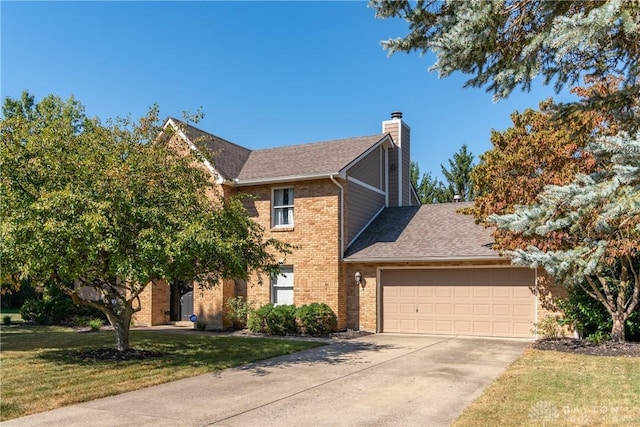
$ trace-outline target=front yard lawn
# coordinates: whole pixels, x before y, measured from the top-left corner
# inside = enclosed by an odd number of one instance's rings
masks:
[[[137,349],[164,353],[163,357],[129,361],[85,361],[74,356],[74,352],[114,346],[114,333],[110,331],[80,333],[69,328],[55,327],[12,327],[2,329],[0,335],[1,381],[0,420],[5,420],[163,383],[304,350],[322,345],[321,343],[291,340],[193,335],[189,333],[167,333],[131,330],[131,346]]]
[[[529,349],[504,372],[452,425],[458,427],[469,426],[640,426],[640,357],[615,357],[593,356]]]

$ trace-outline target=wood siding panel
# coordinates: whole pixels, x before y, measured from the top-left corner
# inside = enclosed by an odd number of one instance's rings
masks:
[[[349,170],[349,176],[384,191],[384,182],[382,177],[383,163],[383,151],[382,147],[379,147],[371,152],[350,169]]]
[[[348,182],[348,189],[347,216],[348,220],[347,235],[348,243],[369,223],[385,204],[385,196],[370,190],[362,186],[352,182]]]

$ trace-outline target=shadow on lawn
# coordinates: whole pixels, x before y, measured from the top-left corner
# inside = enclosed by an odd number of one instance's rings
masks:
[[[379,351],[391,347],[358,340],[350,340],[323,342],[306,342],[299,339],[282,339],[228,336],[196,336],[188,334],[161,334],[150,331],[131,331],[131,347],[139,351],[157,353],[151,357],[134,360],[99,360],[87,358],[86,354],[100,348],[113,348],[115,336],[112,331],[103,331],[96,333],[76,333],[67,331],[42,333],[39,337],[37,333],[27,334],[21,341],[18,351],[32,351],[41,350],[37,357],[57,364],[78,365],[102,365],[107,366],[129,364],[137,364],[162,368],[193,366],[204,366],[213,371],[239,366],[261,376],[269,374],[269,369],[301,364],[325,364],[332,365],[346,363],[354,364],[363,363],[363,352]],[[18,343],[14,343],[14,352]]]

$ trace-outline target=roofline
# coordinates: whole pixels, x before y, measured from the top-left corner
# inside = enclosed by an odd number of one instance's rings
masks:
[[[508,261],[509,259],[505,257],[495,256],[497,257],[476,257],[471,256],[467,257],[424,257],[410,258],[400,257],[388,258],[384,257],[374,258],[367,258],[361,259],[346,257],[342,260],[345,262],[354,263],[361,262],[359,263],[388,262],[428,262],[435,261],[440,262],[444,261],[451,262],[474,261]]]
[[[340,173],[342,178],[346,177],[346,172],[352,167],[369,154],[379,146],[384,144],[388,140],[392,147],[395,145],[389,133],[386,133],[375,143],[365,151],[359,155],[354,159],[347,164],[346,166],[341,169]]]
[[[269,178],[265,178],[242,180],[238,179],[228,180],[226,183],[230,184],[236,187],[240,187],[256,185],[273,184],[297,181],[304,181],[320,179],[330,179],[340,174],[337,171],[332,173],[328,173],[308,175],[297,175]]]
[[[216,170],[206,157],[187,136],[183,131],[176,123],[172,117],[169,117],[166,121],[162,128],[164,132],[164,130],[167,126],[171,125],[174,130],[178,135],[181,138],[187,143],[191,150],[197,153],[203,157],[202,162],[209,171],[213,174],[216,179],[216,184],[221,184],[225,182],[225,178]]]

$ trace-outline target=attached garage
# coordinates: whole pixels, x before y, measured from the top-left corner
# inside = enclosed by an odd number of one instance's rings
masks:
[[[506,337],[532,337],[532,328],[535,321],[536,301],[533,291],[535,284],[535,273],[531,269],[508,267],[494,267],[490,268],[442,268],[380,269],[381,301],[381,332],[439,334]]]

